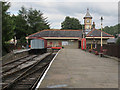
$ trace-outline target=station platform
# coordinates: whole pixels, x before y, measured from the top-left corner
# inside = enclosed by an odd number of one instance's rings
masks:
[[[39,89],[42,88],[118,88],[118,63],[116,60],[108,58],[100,57],[95,55],[88,52],[83,51],[80,49],[61,49],[57,56],[56,57],[51,65],[51,66],[41,83],[39,85]]]
[[[13,52],[14,54],[23,52],[31,50],[29,49],[21,49],[19,50],[13,50]]]

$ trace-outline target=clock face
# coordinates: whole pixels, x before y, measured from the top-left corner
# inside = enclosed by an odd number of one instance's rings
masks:
[[[87,20],[87,23],[91,22],[89,21],[91,20]]]

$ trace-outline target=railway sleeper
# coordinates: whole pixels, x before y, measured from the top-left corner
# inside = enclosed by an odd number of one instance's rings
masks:
[[[4,88],[3,89],[7,88],[12,85],[12,84],[16,82],[16,80],[12,80],[14,81],[8,85]],[[20,79],[20,76],[22,76],[22,74],[17,78],[18,79]],[[34,66],[33,64],[32,68]],[[24,76],[24,73],[23,74]],[[20,80],[18,80],[18,81],[19,81]]]

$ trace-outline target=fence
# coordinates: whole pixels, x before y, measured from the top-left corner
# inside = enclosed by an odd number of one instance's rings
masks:
[[[106,49],[107,50],[105,54],[111,56],[120,58],[120,45],[112,44],[104,44],[103,46],[103,50]],[[93,47],[94,50],[100,52],[101,45],[97,45],[98,46],[94,49]],[[90,45],[88,45],[86,46],[90,48]],[[95,45],[91,45],[94,47]]]

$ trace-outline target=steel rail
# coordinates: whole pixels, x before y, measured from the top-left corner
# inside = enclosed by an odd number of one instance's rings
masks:
[[[18,61],[27,57],[29,57],[29,55],[26,55],[26,56],[13,60],[2,65],[2,67],[3,67],[14,62]]]
[[[11,87],[12,86],[24,76],[26,76],[27,71],[28,72],[34,67],[42,61],[41,59],[40,61],[38,61],[31,66],[31,67],[21,74],[16,78],[12,81],[10,82],[12,83],[10,83],[1,89],[4,90],[5,90]],[[47,56],[43,58],[44,60]],[[50,53],[49,55],[51,55]]]
[[[24,61],[19,63],[19,64],[16,65],[2,72],[2,75],[7,72],[13,69],[14,69],[20,65],[26,62],[31,60],[36,57],[38,56],[36,55],[32,57],[31,57]]]

